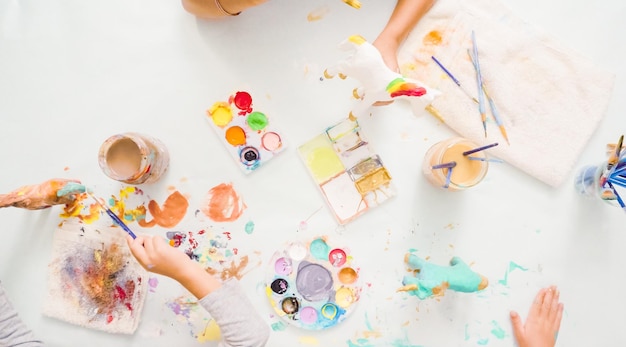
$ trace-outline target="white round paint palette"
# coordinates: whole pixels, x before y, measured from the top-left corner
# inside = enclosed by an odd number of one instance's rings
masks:
[[[332,327],[343,321],[354,309],[359,300],[362,287],[359,280],[359,269],[354,266],[352,258],[348,249],[330,244],[327,237],[321,236],[306,242],[290,242],[273,254],[269,263],[266,281],[266,293],[271,304],[278,316],[289,323],[299,327],[311,330],[320,330]]]

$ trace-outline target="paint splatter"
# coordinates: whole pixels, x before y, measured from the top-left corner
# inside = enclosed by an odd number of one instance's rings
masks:
[[[223,183],[212,188],[208,193],[207,199],[208,201],[207,205],[202,208],[203,213],[214,221],[219,222],[231,222],[237,220],[243,213],[247,206],[245,204],[231,184]]]
[[[503,339],[506,335],[506,333],[498,323],[494,320],[492,322],[493,327],[491,331],[491,333],[499,339]]]
[[[255,225],[253,221],[248,221],[245,226],[245,232],[248,234],[252,234],[254,230]]]
[[[281,321],[279,321],[272,324],[271,327],[273,331],[282,331],[286,330],[287,326],[288,325]]]
[[[151,277],[148,281],[149,287],[149,291],[151,292],[155,292],[159,282],[157,277]]]
[[[153,218],[150,222],[145,217],[138,220],[139,225],[143,227],[152,227],[156,225],[166,228],[171,228],[176,226],[184,217],[189,205],[187,199],[178,191],[176,191],[168,196],[162,207],[155,201],[151,200],[148,205],[148,209]]]
[[[298,340],[300,344],[309,345],[315,345],[315,346],[319,345],[319,340],[316,338],[312,336],[300,336]]]
[[[219,341],[221,338],[221,332],[215,320],[211,319],[207,324],[202,332],[198,335],[197,340],[198,342]]]
[[[477,341],[477,344],[480,345],[487,345],[489,341],[489,339],[487,338],[483,338],[485,339],[481,339]]]
[[[329,7],[327,6],[323,6],[315,9],[307,14],[307,20],[308,22],[312,22],[317,21],[323,19],[325,15],[327,15],[330,11]]]
[[[205,269],[209,274],[214,275],[219,274],[220,278],[224,281],[230,278],[236,278],[239,280],[252,269],[245,270],[249,263],[249,258],[247,255],[240,258],[238,265],[235,260],[231,260],[229,265],[224,266],[222,261],[222,268],[223,269],[219,270],[210,266]],[[260,266],[262,264],[260,262],[256,265]]]
[[[510,261],[509,265],[506,271],[505,272],[504,278],[498,281],[501,284],[506,285],[504,286],[508,285],[508,274],[516,269],[518,269],[522,271],[527,271],[528,269],[521,266],[517,264],[512,261]]]
[[[425,45],[438,45],[442,43],[442,35],[439,31],[433,30],[428,33],[423,39],[424,46]]]

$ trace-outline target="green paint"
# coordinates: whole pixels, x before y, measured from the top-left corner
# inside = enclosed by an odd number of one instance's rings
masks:
[[[253,112],[248,115],[246,121],[249,127],[253,130],[258,131],[262,130],[266,127],[268,123],[268,119],[265,114],[264,114],[260,112]]]
[[[245,226],[245,231],[247,234],[251,234],[254,230],[255,225],[253,221],[248,221]]]
[[[397,341],[392,342],[391,346],[394,347],[424,347],[420,345],[415,345],[405,340],[395,340]]]
[[[468,330],[468,324],[465,324],[465,341],[468,341],[470,337]]]
[[[225,249],[225,257],[231,257],[233,254],[231,250],[227,249],[226,251]]]
[[[453,257],[450,262],[450,266],[442,266],[429,263],[423,259],[413,254],[409,254],[408,266],[415,270],[420,270],[413,276],[405,276],[403,280],[403,285],[408,285],[413,284],[417,285],[418,289],[408,292],[412,295],[414,295],[421,299],[424,299],[433,295],[432,289],[440,286],[445,282],[447,282],[451,290],[462,292],[474,292],[478,291],[479,286],[483,280],[482,276],[471,270],[467,264],[457,257]]]
[[[486,345],[489,341],[489,339],[487,338],[479,340],[477,342],[478,345]]]
[[[319,238],[311,242],[310,247],[310,251],[313,256],[318,259],[323,260],[328,260],[328,255],[330,251],[329,247],[323,239]]]
[[[416,253],[418,250],[414,248],[411,248],[407,251],[410,253]]]
[[[273,331],[284,331],[286,328],[287,327],[285,323],[281,321],[279,321],[277,322],[272,324],[271,327]]]
[[[492,321],[493,328],[491,331],[491,333],[499,339],[503,339],[506,335],[505,331],[503,330],[495,320]]]
[[[508,269],[506,270],[504,278],[498,281],[499,283],[504,285],[508,285],[508,277],[509,273],[516,269],[519,269],[523,271],[527,271],[528,269],[521,266],[517,264],[512,261],[510,261]]]
[[[57,191],[57,197],[61,197],[66,195],[83,193],[86,191],[86,187],[84,185],[74,182],[67,182],[63,187]]]

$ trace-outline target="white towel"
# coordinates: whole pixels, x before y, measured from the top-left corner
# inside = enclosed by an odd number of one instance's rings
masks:
[[[423,81],[444,93],[433,102],[434,107],[439,110],[447,125],[462,136],[481,145],[498,142],[499,146],[490,149],[489,153],[500,158],[553,187],[558,187],[571,171],[579,155],[605,114],[614,84],[614,74],[599,68],[575,52],[562,46],[553,38],[515,16],[497,0],[439,0],[413,31],[398,54],[403,75]],[[476,73],[466,50],[472,49],[471,30],[475,32],[480,65],[484,82],[499,111],[508,134],[510,145],[506,143],[492,117],[486,102],[488,138],[485,138],[478,106],[436,65],[430,56],[435,56],[460,82],[462,87],[472,96],[477,97]]]

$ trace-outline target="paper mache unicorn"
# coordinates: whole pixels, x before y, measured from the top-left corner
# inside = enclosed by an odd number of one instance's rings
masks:
[[[399,73],[392,71],[385,63],[378,49],[361,36],[357,35],[352,35],[340,44],[339,48],[346,51],[352,51],[351,55],[334,66],[327,68],[324,72],[324,77],[330,79],[337,75],[342,79],[349,77],[354,78],[360,82],[361,86],[353,90],[354,97],[361,100],[351,113],[351,117],[359,117],[367,114],[368,109],[376,102],[387,102],[399,99],[407,99],[412,102],[418,100],[426,105],[431,103],[440,92],[427,86],[419,81],[404,77]]]
[[[488,285],[487,278],[471,270],[467,264],[457,257],[453,257],[450,262],[450,266],[442,266],[429,263],[425,260],[411,253],[406,253],[404,260],[409,268],[415,274],[404,277],[402,282],[403,286],[397,291],[404,291],[423,299],[433,296],[442,296],[447,288],[456,291],[469,293],[485,289]]]

